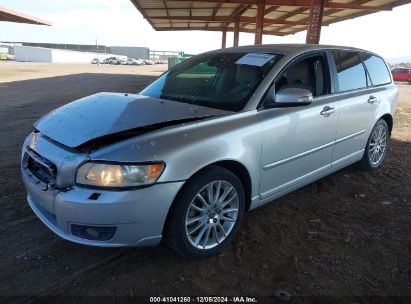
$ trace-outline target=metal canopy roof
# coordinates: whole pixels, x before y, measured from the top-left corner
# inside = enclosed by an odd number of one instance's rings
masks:
[[[21,13],[10,9],[5,8],[0,6],[0,21],[14,22],[19,23],[26,23],[31,24],[44,25],[51,26],[52,24],[50,22]]]
[[[283,36],[306,30],[309,20],[310,6],[311,0],[206,0],[200,1],[178,0],[130,0],[156,31],[195,30],[220,31],[236,31],[236,25],[240,32],[246,32],[255,33],[257,26],[257,5],[264,4],[263,34]],[[411,2],[410,0],[334,0],[325,2],[322,22],[322,26],[380,11],[388,11],[397,6],[403,5]]]

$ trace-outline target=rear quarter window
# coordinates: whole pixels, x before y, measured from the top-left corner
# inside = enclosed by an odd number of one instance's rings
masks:
[[[389,71],[383,59],[377,56],[363,53],[361,56],[370,76],[372,84],[375,86],[391,83],[391,78],[389,74]]]
[[[367,76],[365,71],[364,66],[356,52],[347,51],[333,50],[332,53],[336,67],[339,86],[339,90],[340,92],[353,90],[367,87]]]

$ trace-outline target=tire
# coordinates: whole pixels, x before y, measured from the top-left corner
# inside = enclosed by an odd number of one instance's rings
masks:
[[[245,209],[245,199],[244,190],[241,182],[237,176],[231,172],[223,168],[216,166],[212,166],[195,174],[184,186],[177,196],[173,204],[167,219],[165,235],[166,242],[174,249],[183,256],[191,258],[205,258],[217,255],[224,246],[230,242],[240,223]],[[219,194],[217,201],[222,201],[222,204],[215,204],[214,208],[211,206],[216,197],[217,191]],[[214,198],[211,201],[209,195]],[[211,196],[209,190],[212,189]]]
[[[373,171],[379,168],[382,164],[385,158],[388,148],[390,135],[388,125],[384,119],[379,119],[373,128],[367,141],[363,157],[359,163],[361,169],[368,171]],[[380,152],[382,148],[382,155]]]

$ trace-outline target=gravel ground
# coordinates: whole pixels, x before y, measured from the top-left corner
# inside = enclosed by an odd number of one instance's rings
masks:
[[[25,193],[19,173],[20,148],[24,138],[32,129],[33,122],[47,112],[73,100],[99,91],[136,92],[160,74],[164,67],[142,67],[38,64],[22,63],[0,63],[0,171],[5,175],[0,180],[0,296],[0,302],[35,300],[38,295],[78,295],[123,296],[127,300],[141,295],[236,295],[265,296],[271,300],[279,289],[292,295],[292,302],[307,302],[352,303],[354,298],[359,303],[405,303],[411,300],[411,130],[410,126],[411,106],[411,85],[399,84],[400,100],[388,155],[383,168],[373,173],[360,172],[354,165],[331,175],[247,214],[233,242],[218,256],[207,260],[193,261],[183,259],[163,244],[152,248],[103,249],[77,245],[60,239],[47,229],[32,213],[25,201]],[[407,298],[387,298],[400,295]]]

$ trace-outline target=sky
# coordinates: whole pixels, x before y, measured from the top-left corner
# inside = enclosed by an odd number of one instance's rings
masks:
[[[221,47],[221,32],[191,31],[155,32],[129,0],[0,0],[0,6],[16,10],[54,23],[52,27],[4,22],[0,22],[0,41],[46,42],[54,43],[94,44],[97,38],[98,44],[109,46],[143,46],[155,50],[182,51],[191,54],[196,54]],[[327,26],[322,28],[320,44],[331,44],[358,47],[378,53],[387,58],[411,56],[411,41],[409,37],[409,26],[405,27],[411,17],[411,4],[407,4],[386,12],[380,12]],[[281,37],[268,35],[263,35],[263,43],[305,43],[305,31],[296,34]],[[249,45],[254,43],[254,35],[246,33],[240,33],[240,45]],[[227,46],[232,45],[232,33],[228,33],[227,38]]]

